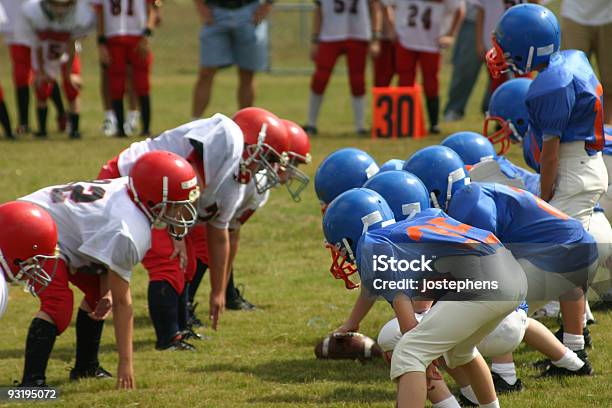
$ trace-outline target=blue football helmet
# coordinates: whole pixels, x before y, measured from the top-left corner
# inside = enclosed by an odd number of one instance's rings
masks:
[[[423,182],[429,193],[432,206],[439,209],[446,210],[449,201],[453,192],[458,190],[469,183],[469,178],[464,164],[458,154],[448,147],[436,145],[423,148],[412,155],[406,162],[404,166],[404,170],[414,174]]]
[[[558,20],[552,11],[545,7],[534,4],[519,4],[508,9],[501,17],[493,34],[493,48],[486,53],[486,61],[492,76],[498,78],[509,70],[519,74],[526,74],[542,64],[548,65],[552,54],[560,50],[560,29]]]
[[[327,156],[319,166],[316,172],[314,182],[315,190],[323,208],[330,203],[338,196],[342,193],[352,188],[359,188],[371,177],[375,175],[380,169],[372,157],[363,151],[355,148],[344,148],[334,152]]]
[[[497,156],[494,148],[490,141],[482,135],[475,132],[467,131],[455,133],[442,140],[441,145],[450,148],[455,151],[466,165],[474,165],[482,161],[496,158]]]
[[[390,171],[395,170],[402,170],[404,164],[404,160],[395,159],[391,159],[382,164],[379,171],[380,172]]]
[[[395,223],[393,213],[384,199],[377,193],[371,190],[363,188],[355,188],[342,193],[329,204],[323,218],[323,230],[327,247],[331,249],[332,261],[330,271],[335,278],[343,280],[347,289],[353,289],[360,286],[350,280],[349,276],[357,272],[355,255],[358,241],[368,230],[373,230]]]
[[[389,170],[391,171],[381,172],[370,179],[362,186],[377,192],[383,197],[393,212],[396,221],[401,221],[425,209],[430,208],[428,191],[422,182],[414,175],[406,171],[400,170]]]
[[[490,99],[487,117],[485,120],[483,133],[493,145],[499,145],[498,154],[503,155],[508,151],[512,142],[520,143],[527,133],[528,127],[528,111],[525,102],[528,91],[532,80],[527,78],[516,78],[508,81],[499,86],[493,93]]]

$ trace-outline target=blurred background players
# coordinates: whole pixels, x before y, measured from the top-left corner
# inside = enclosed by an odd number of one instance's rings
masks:
[[[381,22],[381,9],[378,0],[340,0],[336,1],[326,0],[315,0],[316,6],[313,17],[312,42],[310,58],[315,62],[315,71],[311,79],[309,105],[307,122],[304,127],[305,131],[312,135],[317,133],[317,121],[325,90],[338,58],[343,53],[346,57],[352,98],[351,99],[355,131],[362,136],[367,133],[365,122],[365,73],[368,50],[374,58],[380,53]]]
[[[3,89],[0,83],[0,124],[3,128],[6,137],[10,139],[14,138],[12,131],[10,120],[6,106],[4,102]],[[7,22],[7,17],[3,7],[0,2],[0,31]]]
[[[399,76],[399,86],[415,86],[417,63],[421,68],[429,122],[429,132],[435,134],[441,133],[438,125],[439,109],[439,84],[438,77],[441,61],[441,49],[449,47],[453,42],[465,13],[465,6],[463,0],[444,0],[439,2],[410,0],[384,0],[385,4],[392,9],[394,26],[398,40],[396,50],[397,71]]]
[[[79,2],[72,0],[28,0],[22,6],[23,18],[18,29],[31,46],[32,50],[32,64],[35,74],[35,83],[37,99],[37,115],[39,128],[36,137],[47,137],[47,99],[51,95],[54,83],[61,77],[65,94],[70,104],[69,123],[70,127],[69,134],[71,139],[80,138],[79,127],[79,102],[78,97],[81,84],[77,39],[85,36],[93,28],[94,16],[89,4],[83,1]]]
[[[245,108],[253,105],[255,96],[254,83],[255,72],[264,70],[267,66],[268,38],[268,26],[266,18],[271,11],[273,0],[265,0],[261,2],[254,0],[196,0],[195,4],[202,23],[202,28],[200,34],[200,69],[193,93],[192,118],[199,118],[206,109],[209,104],[213,80],[218,69],[234,65],[238,66],[239,82],[237,96],[239,108]]]
[[[139,115],[142,125],[141,136],[150,136],[151,107],[150,102],[150,73],[152,58],[148,39],[153,33],[157,16],[152,0],[114,0],[110,1],[94,0],[97,19],[99,54],[103,79],[101,84],[105,115],[104,131],[107,136],[116,135],[122,137],[133,133]],[[123,100],[129,76],[130,84],[127,88],[138,96],[140,115],[136,109],[135,97],[129,91],[130,107],[127,123],[124,119],[124,107]],[[106,99],[110,99],[112,112],[108,112]]]

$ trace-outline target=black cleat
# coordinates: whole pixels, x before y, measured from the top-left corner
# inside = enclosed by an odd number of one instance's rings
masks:
[[[500,375],[494,372],[491,372],[492,377],[496,393],[500,394],[503,393],[518,392],[522,391],[523,387],[520,379],[517,379],[514,384],[510,384],[505,381]]]
[[[473,402],[463,395],[464,394],[459,393],[457,398],[456,398],[460,404],[461,407],[478,407],[478,404],[473,403]]]
[[[71,130],[69,134],[70,139],[80,139],[81,137],[81,135],[79,131],[75,130]]]
[[[71,369],[69,377],[71,381],[75,381],[86,378],[105,379],[112,378],[112,374],[100,366],[99,365],[95,367],[83,368],[85,369],[75,367]]]
[[[192,339],[195,340],[203,340],[204,338],[203,336],[189,328],[185,330],[183,330],[180,334],[182,342],[183,341]]]
[[[360,136],[368,136],[370,134],[370,130],[366,129],[358,129],[356,132],[357,135]]]
[[[239,289],[235,288],[235,296],[230,298],[226,298],[226,308],[230,310],[235,310],[254,311],[257,307],[251,303],[244,298]],[[243,292],[244,294],[244,287]]]
[[[195,328],[203,327],[204,325],[200,319],[195,315],[195,309],[197,308],[198,304],[199,303],[189,303],[187,307],[188,307],[188,315],[189,315],[187,323],[187,327],[192,331],[194,327]]]
[[[579,376],[591,376],[595,373],[588,360],[584,360],[584,365],[580,369],[573,371],[565,368],[561,368],[556,366],[552,364],[548,366],[544,372],[539,377],[556,377]]]
[[[44,388],[49,387],[47,386],[45,378],[41,378],[43,379],[37,379],[25,380],[20,383],[16,381],[12,384],[16,387],[23,388],[29,388],[33,387],[40,388]]]
[[[552,365],[552,363],[550,359],[540,359],[542,360],[538,360],[532,364],[534,368],[542,369],[546,369],[548,366]],[[583,361],[587,361],[588,357],[587,351],[583,349],[581,350],[574,351],[579,358]]]
[[[162,346],[156,346],[156,350],[163,351],[194,351],[197,349],[192,345],[184,341],[179,333],[169,344]]]
[[[429,128],[429,133],[432,134],[440,134],[441,132],[441,130],[439,126],[438,125],[434,125]]]
[[[301,127],[303,128],[303,130],[310,136],[314,136],[318,134],[318,130],[315,126],[305,125]]]

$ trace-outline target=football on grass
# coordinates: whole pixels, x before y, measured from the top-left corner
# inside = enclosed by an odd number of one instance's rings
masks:
[[[368,360],[382,356],[382,350],[378,344],[372,339],[360,333],[354,332],[346,333],[333,333],[326,337],[317,344],[315,348],[315,354],[318,359],[333,359]]]

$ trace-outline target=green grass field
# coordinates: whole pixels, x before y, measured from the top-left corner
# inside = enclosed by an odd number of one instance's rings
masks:
[[[274,192],[268,205],[243,228],[241,249],[236,262],[236,281],[246,285],[246,297],[260,308],[256,313],[225,312],[218,331],[202,330],[211,339],[196,343],[197,352],[159,352],[154,350],[154,334],[147,312],[146,296],[147,276],[142,266],[137,268],[133,281],[135,316],[135,368],[138,389],[131,392],[115,392],[114,381],[68,382],[68,371],[74,360],[74,326],[70,327],[57,341],[47,370],[47,383],[61,388],[61,400],[44,406],[73,407],[120,407],[315,406],[392,406],[395,390],[383,361],[370,363],[317,361],[312,350],[317,341],[340,324],[348,313],[356,294],[348,292],[328,274],[329,255],[322,245],[319,205],[310,185],[302,202],[296,205],[283,189]],[[84,44],[83,141],[68,141],[66,135],[52,134],[49,140],[39,141],[27,136],[14,143],[0,141],[0,202],[8,201],[47,185],[94,178],[104,162],[115,155],[132,140],[105,139],[99,132],[102,118],[98,93],[95,42],[90,38]],[[168,0],[164,11],[164,20],[153,41],[155,56],[153,84],[154,130],[161,131],[189,120],[192,88],[198,62],[197,33],[199,24],[190,0]],[[611,404],[612,314],[595,313],[599,323],[591,328],[596,348],[590,353],[597,375],[589,379],[539,380],[529,363],[540,356],[522,346],[516,354],[518,371],[527,389],[518,395],[499,397],[503,407],[607,407]],[[347,78],[341,74],[333,78],[327,92],[319,126],[321,133],[312,143],[313,163],[305,169],[312,178],[319,162],[332,151],[342,146],[356,146],[369,152],[380,163],[390,158],[405,158],[420,147],[439,142],[443,136],[422,140],[377,141],[353,136]],[[0,387],[9,386],[21,377],[25,339],[29,323],[39,302],[17,288],[12,288],[9,308],[0,325]],[[306,116],[309,77],[259,75],[257,104],[300,123]],[[231,114],[235,109],[235,71],[229,68],[218,76],[212,103],[207,113],[220,112]],[[482,121],[478,110],[485,78],[484,71],[464,123],[441,126],[445,135],[458,130],[480,130]],[[377,304],[360,329],[375,338],[379,329],[393,314],[387,304]],[[103,366],[114,372],[117,361],[111,322],[106,325],[100,358]],[[14,108],[5,47],[0,52],[0,75],[13,115]],[[444,103],[450,72],[446,64],[442,74],[442,98]],[[292,60],[291,65],[309,67],[307,57]],[[207,304],[207,282],[199,294],[200,304]],[[289,35],[275,39],[281,50],[285,41],[295,41]],[[274,53],[274,61],[283,62],[283,54]],[[515,149],[510,158],[522,163]],[[275,23],[292,25],[279,16]],[[76,304],[81,299],[77,289]]]

